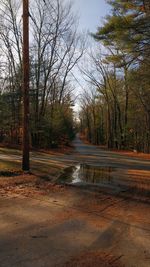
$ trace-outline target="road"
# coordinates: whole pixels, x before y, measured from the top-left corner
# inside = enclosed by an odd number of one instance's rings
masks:
[[[72,164],[75,163],[83,163],[92,164],[100,166],[107,166],[125,169],[144,170],[150,171],[150,162],[149,160],[141,159],[134,157],[134,158],[110,151],[107,151],[95,146],[86,144],[83,143],[78,136],[77,136],[73,143],[75,149],[69,155],[67,154],[59,154],[59,153],[54,155],[43,153],[30,152],[30,157],[32,161],[40,163],[51,163],[61,162],[66,163],[66,165]],[[12,150],[6,150],[4,154],[4,149],[0,149],[0,160],[13,161],[19,161],[21,160],[21,156],[18,150],[17,154]]]
[[[111,151],[104,150],[99,147],[83,143],[83,141],[77,136],[73,143],[74,149],[68,154],[54,153],[56,154],[50,154],[34,152],[30,152],[31,164],[31,170],[35,171],[41,175],[52,177],[53,176],[53,181],[58,176],[61,170],[67,167],[78,164],[88,164],[92,166],[99,167],[104,169],[104,175],[100,175],[102,176],[107,175],[105,168],[109,167],[114,168],[107,180],[111,177],[113,189],[119,184],[120,190],[124,190],[128,189],[132,192],[134,188],[134,193],[150,195],[150,161],[145,159],[133,157],[121,154]],[[16,162],[20,164],[21,162],[21,156],[19,150],[15,155],[16,151],[12,150],[0,150],[0,160],[5,162],[10,161],[12,164]],[[53,166],[55,166],[58,172],[54,175],[50,175],[50,172]],[[107,185],[108,188],[108,182]],[[109,185],[110,188],[110,182]]]
[[[110,151],[104,150],[98,147],[91,145],[86,144],[78,137],[77,136],[74,142],[73,142],[75,149],[75,150],[78,154],[79,155],[75,158],[77,159],[84,162],[91,163],[101,166],[107,166],[120,168],[144,170],[149,170],[150,172],[150,161],[148,160],[141,159],[137,158],[129,157]]]
[[[118,267],[150,267],[150,211],[149,198],[138,198],[126,193],[122,194],[111,194],[111,192],[101,190],[97,192],[82,189],[74,187],[64,187],[60,190],[50,190],[46,193],[38,188],[37,192],[37,185],[26,184],[16,186],[13,192],[9,186],[5,189],[0,191],[0,267],[70,267],[93,267],[105,266]],[[101,166],[114,166],[120,171],[120,175],[124,172],[133,173],[137,172],[133,179],[142,172],[146,177],[148,186],[150,180],[149,171],[149,161],[123,156],[113,152],[104,151],[94,146],[85,144],[78,138],[74,141],[75,151],[69,155],[49,155],[38,153],[31,153],[32,161],[38,163],[42,168],[42,164],[50,165],[55,164],[62,166],[67,166],[78,163],[88,163]],[[20,161],[20,153],[16,155],[13,151],[6,155],[0,154],[1,160]],[[104,255],[104,261],[98,261],[98,255]],[[79,263],[82,256],[82,264]],[[141,175],[139,179],[143,179]],[[90,259],[94,256],[94,260]]]

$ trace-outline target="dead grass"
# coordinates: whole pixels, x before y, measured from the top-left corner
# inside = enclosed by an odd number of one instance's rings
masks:
[[[39,154],[56,155],[69,154],[73,152],[74,148],[72,145],[67,146],[63,146],[63,145],[58,148],[44,149],[39,149],[31,148],[30,150],[33,154],[35,151],[36,155],[38,152]],[[17,145],[5,144],[0,143],[0,152],[3,153],[7,153],[8,155],[14,153],[16,155],[20,155],[22,152],[21,146]]]
[[[136,152],[130,151],[116,150],[110,150],[112,151],[119,154],[126,156],[138,158],[143,159],[150,160],[150,154]]]
[[[46,195],[50,193],[50,192],[55,193],[64,191],[65,187],[64,186],[55,184],[50,182],[43,179],[38,176],[31,174],[23,174],[25,173],[20,174],[19,172],[15,171],[7,171],[7,176],[5,175],[1,175],[0,178],[0,194],[3,195],[12,195],[17,194],[25,196]],[[6,174],[5,172],[1,172],[1,174]]]

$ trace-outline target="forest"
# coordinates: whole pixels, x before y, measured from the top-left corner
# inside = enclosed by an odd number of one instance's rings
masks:
[[[93,144],[107,146],[108,148],[133,150],[148,153],[150,152],[150,48],[150,1],[138,0],[127,1],[115,0],[108,1],[111,11],[105,18],[102,25],[93,33],[89,34],[96,48],[89,50],[86,46],[85,36],[79,33],[77,19],[72,10],[72,4],[62,1],[45,1],[35,0],[30,3],[29,17],[30,21],[30,93],[30,112],[29,116],[30,128],[30,146],[40,148],[58,147],[63,144],[68,145],[75,135],[76,129],[76,120],[74,115],[75,93],[75,85],[71,82],[74,78],[74,68],[80,68],[80,74],[85,81],[85,90],[81,92],[78,128],[87,140]],[[22,36],[21,3],[17,0],[2,0],[0,8],[0,75],[1,82],[0,91],[0,142],[7,144],[21,145],[22,141]],[[79,64],[85,56],[86,62]]]
[[[99,48],[89,53],[89,63],[86,67],[81,70],[89,84],[91,89],[87,92],[85,91],[81,100],[81,110],[80,114],[81,128],[82,133],[91,143],[105,145],[109,148],[122,149],[128,149],[150,153],[150,61],[150,2],[142,0],[126,1],[117,0],[107,1],[111,7],[111,14],[106,17],[102,26],[97,29],[96,33],[92,34],[93,38],[98,42]]]
[[[29,11],[30,25],[30,79],[29,84],[30,112],[29,116],[30,128],[30,143],[32,147],[56,147],[62,144],[68,144],[74,136],[73,99],[74,101],[73,90],[73,86],[71,83],[72,75],[72,71],[84,52],[84,39],[77,32],[77,25],[76,18],[72,11],[72,4],[66,3],[59,0],[55,1],[47,1],[35,0],[30,3]],[[0,72],[1,85],[0,90],[0,142],[18,145],[22,143],[22,104],[23,100],[22,83],[22,70],[23,66],[22,59],[22,21],[21,17],[22,13],[22,5],[21,1],[15,0],[2,0],[0,6],[0,55],[1,59]]]
[[[150,0],[0,0],[0,267],[150,267]]]

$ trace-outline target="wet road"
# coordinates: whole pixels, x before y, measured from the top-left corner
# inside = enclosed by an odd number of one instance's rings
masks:
[[[66,262],[79,255],[84,251],[91,252],[107,253],[107,259],[112,254],[116,262],[120,259],[125,267],[150,267],[150,212],[149,199],[142,198],[139,193],[138,197],[134,197],[133,190],[131,194],[111,194],[103,189],[99,192],[84,190],[80,188],[70,187],[65,187],[59,191],[50,191],[45,195],[36,193],[32,192],[31,187],[26,184],[20,188],[18,184],[18,193],[11,191],[8,186],[4,191],[0,190],[0,201],[1,205],[0,214],[0,267],[35,267],[64,267]],[[32,162],[36,162],[41,168],[45,164],[50,167],[56,164],[68,166],[78,163],[84,163],[101,167],[106,166],[115,166],[115,177],[123,181],[128,181],[133,185],[145,184],[147,191],[150,184],[150,170],[149,161],[129,157],[120,155],[118,153],[106,151],[84,143],[78,138],[74,141],[75,151],[69,155],[36,153],[31,153]],[[20,162],[21,158],[20,152],[0,149],[0,160],[16,162]],[[24,196],[23,192],[29,192],[28,197]]]
[[[69,154],[58,154],[56,153],[55,155],[51,154],[41,153],[35,152],[31,152],[30,155],[31,160],[38,163],[38,164],[42,164],[47,163],[47,164],[60,162],[64,163],[68,165],[76,163],[84,163],[91,164],[99,166],[103,166],[114,167],[122,169],[130,169],[137,170],[150,171],[150,162],[149,160],[141,159],[135,157],[131,157],[110,151],[107,151],[95,146],[86,144],[81,141],[78,136],[77,136],[73,143],[74,147],[74,150]],[[11,161],[18,161],[18,163],[21,159],[21,154],[19,151],[15,152],[15,150],[10,150],[7,152],[8,150],[0,149],[0,160]]]
[[[77,137],[73,143],[75,148],[75,150],[78,154],[78,160],[83,162],[92,163],[96,165],[105,166],[115,167],[122,168],[142,170],[149,170],[150,172],[150,161],[148,160],[130,157],[116,153],[111,151],[107,151],[95,146],[91,145],[85,144]]]

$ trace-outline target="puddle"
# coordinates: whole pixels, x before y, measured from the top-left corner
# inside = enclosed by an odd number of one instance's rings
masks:
[[[113,184],[113,178],[112,174],[115,170],[115,168],[109,167],[100,167],[84,164],[79,164],[77,165],[66,169],[64,173],[59,177],[59,181],[74,184],[78,183],[101,184]]]
[[[59,177],[58,181],[62,183],[70,184],[87,185],[92,185],[108,187],[116,190],[123,191],[130,191],[135,194],[141,193],[142,194],[146,195],[150,195],[150,174],[149,172],[148,176],[135,175],[135,173],[131,174],[128,170],[124,169],[120,169],[112,167],[102,167],[84,164],[77,164],[76,166],[70,167],[65,170],[63,174]]]

